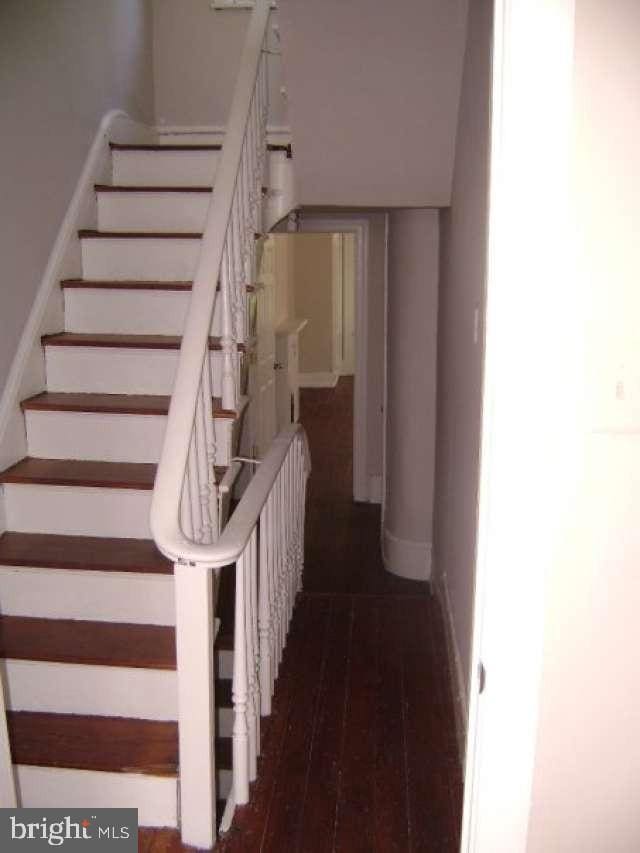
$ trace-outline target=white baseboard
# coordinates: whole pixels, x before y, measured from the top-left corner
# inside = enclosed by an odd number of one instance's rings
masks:
[[[383,531],[383,539],[382,544],[383,560],[386,570],[393,574],[412,580],[423,581],[429,581],[431,574],[431,559],[432,547],[431,542],[423,542],[404,539],[396,536],[389,532],[385,527]]]
[[[298,385],[302,388],[334,388],[338,381],[339,376],[331,372],[308,372],[308,373],[298,373]]]
[[[219,144],[223,141],[226,129],[224,125],[156,125],[155,132],[159,135],[160,143],[173,144],[187,144],[199,142],[201,144]],[[267,125],[267,143],[272,144],[291,145],[291,130],[290,126]]]
[[[122,110],[111,110],[103,116],[86,159],[79,172],[79,178],[54,243],[34,301],[21,337],[0,402],[0,471],[26,454],[24,423],[19,406],[20,400],[43,390],[45,386],[44,360],[40,340],[41,334],[60,331],[64,325],[63,304],[59,284],[60,279],[81,275],[80,241],[77,236],[78,228],[95,226],[97,216],[94,183],[110,183],[110,160],[109,141],[127,142],[148,141],[155,137],[154,131],[134,121]]]
[[[382,475],[369,475],[368,481],[369,483],[369,502],[378,504],[382,503]]]
[[[458,747],[458,755],[461,766],[464,768],[468,722],[468,699],[466,681],[462,666],[458,643],[455,631],[452,607],[448,589],[446,574],[435,579],[434,590],[439,602],[444,619],[448,661],[452,693],[454,701],[456,732]]]

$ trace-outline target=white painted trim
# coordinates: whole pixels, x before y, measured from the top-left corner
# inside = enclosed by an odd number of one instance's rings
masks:
[[[199,142],[204,144],[205,138],[213,144],[222,143],[226,130],[225,125],[167,125],[159,124],[154,129],[161,143],[183,142],[186,144]],[[267,124],[267,144],[290,144],[292,140],[291,128],[287,125],[273,125]]]
[[[308,372],[304,373],[298,373],[298,386],[301,388],[334,388],[338,382],[339,374],[331,372]]]
[[[566,344],[567,327],[573,328],[581,294],[568,263],[571,247],[569,207],[574,21],[574,0],[496,0],[494,23],[492,114],[485,362],[475,602],[461,851],[465,853],[525,853],[527,848],[540,698],[546,579],[556,542],[558,518],[567,502],[567,475],[575,445],[575,431],[569,428],[575,415],[575,376],[583,367],[571,364]],[[545,252],[531,252],[532,233]],[[478,690],[480,665],[484,666],[484,691]],[[522,301],[527,303],[527,322],[522,323]],[[540,329],[544,329],[544,346],[540,347]]]
[[[368,348],[368,306],[369,272],[368,268],[369,248],[369,220],[362,218],[334,218],[328,217],[318,218],[306,215],[299,220],[299,230],[303,232],[331,233],[342,232],[353,233],[356,239],[355,310],[355,349],[353,448],[353,490],[354,500],[365,502],[369,501],[369,487],[367,471],[367,458],[368,454],[367,427],[368,398],[367,385]]]
[[[382,539],[382,552],[385,569],[392,574],[408,579],[420,581],[429,581],[431,576],[432,550],[432,543],[404,539],[396,536],[384,527]]]
[[[7,725],[4,680],[0,675],[0,808],[15,808],[17,804],[16,782],[12,762]]]
[[[71,262],[70,257],[75,250],[78,254],[76,265],[79,274],[79,243],[76,230],[96,220],[96,205],[93,185],[103,177],[109,162],[108,141],[140,141],[153,137],[152,132],[134,121],[122,110],[111,110],[102,117],[81,172],[72,197],[61,224],[10,369],[7,381],[0,399],[0,469],[12,464],[26,452],[24,427],[19,406],[21,398],[44,389],[44,368],[39,336],[46,331],[59,331],[62,326],[55,327],[62,319],[62,298],[58,291],[58,284]],[[57,297],[58,305],[51,304]]]
[[[455,714],[456,734],[458,745],[458,755],[460,763],[464,768],[465,756],[466,735],[468,724],[468,695],[466,679],[463,669],[455,628],[453,614],[446,573],[442,575],[434,574],[434,590],[439,601],[444,620],[448,662]]]
[[[381,504],[383,499],[383,480],[382,475],[369,475],[369,502],[374,503]]]
[[[383,391],[382,454],[381,513],[380,519],[381,535],[384,528],[384,520],[386,516],[387,482],[387,422],[388,400],[388,352],[389,348],[388,325],[388,292],[389,270],[389,241],[390,215],[386,212],[385,217],[384,268],[384,307],[383,330],[384,339],[383,364]]]

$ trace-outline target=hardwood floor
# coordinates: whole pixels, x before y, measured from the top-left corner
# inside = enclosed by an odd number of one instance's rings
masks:
[[[224,853],[259,851],[314,853],[318,851],[427,851],[451,853],[458,850],[463,783],[458,758],[443,625],[438,608],[426,585],[393,577],[384,571],[379,550],[380,509],[373,505],[354,505],[351,499],[352,382],[344,377],[335,388],[303,391],[301,420],[308,432],[314,468],[309,491],[304,582],[279,675],[272,716],[264,727],[258,780],[252,788],[252,804],[237,810],[232,830],[215,847]],[[140,850],[155,853],[182,850],[177,832],[140,831]]]

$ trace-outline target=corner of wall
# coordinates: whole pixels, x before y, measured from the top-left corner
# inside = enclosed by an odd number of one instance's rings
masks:
[[[445,636],[447,649],[447,661],[450,680],[450,686],[454,704],[456,734],[460,764],[464,767],[465,759],[468,722],[468,700],[467,687],[455,630],[452,607],[449,592],[446,572],[441,574],[434,569],[432,586],[439,606],[444,625]]]

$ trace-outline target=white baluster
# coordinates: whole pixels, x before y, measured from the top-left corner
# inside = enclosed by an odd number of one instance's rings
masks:
[[[208,493],[208,517],[211,527],[211,542],[215,541],[219,534],[218,501],[218,489],[215,477],[215,467],[216,446],[213,413],[213,406],[211,382],[211,362],[207,351],[203,362],[201,380],[201,391],[203,398],[203,415],[206,449]]]
[[[243,805],[249,801],[249,777],[250,773],[249,756],[249,732],[247,715],[249,698],[248,694],[246,608],[246,588],[248,556],[246,547],[236,563],[235,588],[234,660],[232,694],[234,709],[233,740],[233,784],[235,805]]]
[[[250,542],[250,626],[252,657],[251,679],[250,684],[253,712],[253,731],[254,737],[252,755],[252,779],[257,778],[257,757],[260,753],[260,694],[259,669],[258,620],[257,582],[258,576],[257,528],[254,528],[251,535]]]
[[[271,712],[272,666],[270,592],[270,583],[268,513],[269,500],[268,499],[260,514],[259,539],[260,548],[258,589],[259,599],[259,633],[260,697],[261,703],[260,714],[267,717]]]
[[[211,478],[209,470],[208,447],[205,424],[207,404],[203,396],[203,389],[201,385],[197,403],[194,434],[195,434],[196,463],[198,471],[200,516],[202,522],[200,540],[204,543],[210,543],[214,541],[213,522],[210,511],[210,482]],[[211,401],[209,397],[208,406],[209,412],[208,419],[212,418]]]
[[[224,408],[236,410],[235,355],[235,342],[233,334],[233,321],[231,307],[231,296],[230,292],[231,284],[229,279],[227,265],[223,264],[221,268],[221,287],[222,335],[221,341],[222,351],[222,404]]]

